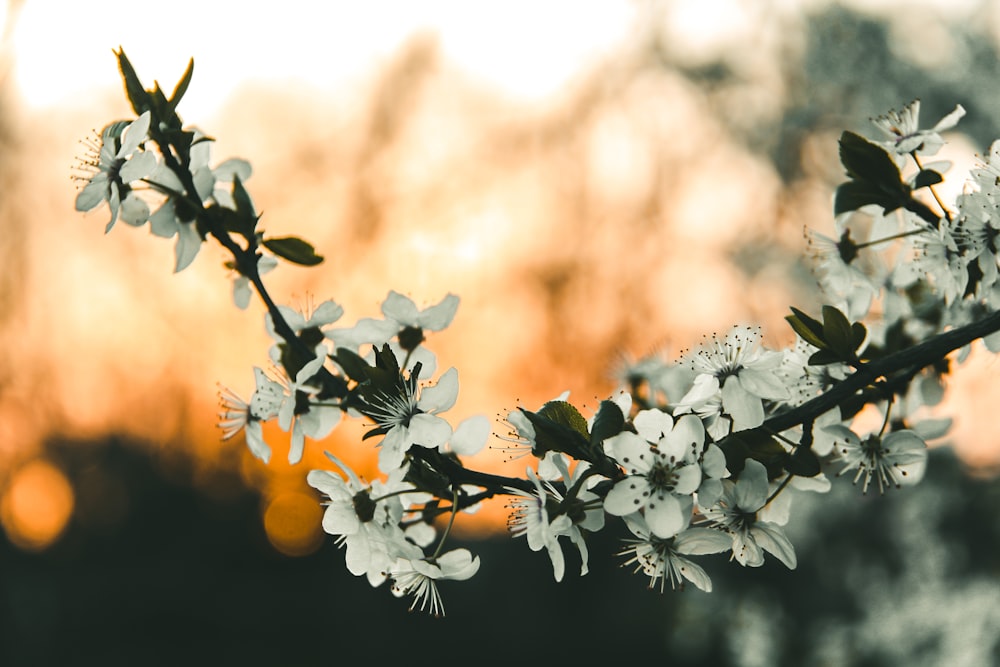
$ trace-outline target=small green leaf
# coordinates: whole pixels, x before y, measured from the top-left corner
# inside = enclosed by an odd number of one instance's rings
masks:
[[[193,73],[194,61],[192,57],[181,79],[177,84],[169,100],[169,105],[172,112],[176,110],[177,106],[186,92],[190,83]]]
[[[279,238],[272,238],[263,240],[263,245],[274,254],[296,264],[307,266],[313,266],[322,263],[324,258],[316,253],[313,246],[307,242],[297,237],[283,237]]]
[[[543,405],[538,414],[552,421],[566,426],[574,430],[585,437],[589,437],[587,425],[587,421],[577,409],[571,404],[565,401],[549,401]]]
[[[342,368],[349,378],[359,383],[363,382],[369,378],[369,372],[372,367],[361,357],[356,353],[348,348],[338,347],[333,357],[337,364]]]
[[[793,314],[785,317],[795,332],[805,341],[811,345],[820,349],[826,349],[828,346],[822,337],[823,333],[823,325],[818,321],[812,318],[796,308],[791,307]]]
[[[800,477],[813,477],[817,475],[821,472],[821,467],[820,462],[817,456],[809,447],[799,446],[788,456],[785,464],[785,468],[788,472]]]
[[[844,360],[842,356],[830,350],[819,350],[810,356],[807,362],[808,365],[817,366],[843,362]]]
[[[866,339],[867,335],[867,328],[860,322],[855,322],[851,324],[853,349],[855,353],[862,346]]]
[[[854,356],[853,334],[851,324],[845,315],[834,306],[824,305],[822,309],[823,315],[823,337],[832,351],[842,356],[845,360]]]
[[[624,427],[625,419],[621,409],[617,404],[609,400],[603,400],[595,416],[590,436],[590,443],[592,447],[600,447],[604,440],[620,433]]]
[[[927,205],[908,196],[906,201],[902,204],[903,208],[920,216],[923,220],[932,224],[937,228],[940,223],[940,216],[936,213]]]
[[[571,404],[561,401],[549,401],[536,413],[521,409],[535,429],[535,444],[531,452],[540,458],[548,451],[564,452],[576,458],[585,459],[589,440],[586,421]]]
[[[256,217],[256,212],[251,198],[244,186],[238,174],[234,174],[233,189],[233,196],[237,211],[242,214],[247,214]]]
[[[914,179],[913,189],[918,189],[931,186],[943,182],[943,176],[937,171],[929,169],[923,169],[918,173]]]
[[[122,47],[119,47],[118,51],[114,52],[118,58],[119,68],[125,87],[126,94],[134,111],[137,115],[141,115],[152,106],[149,94],[144,88]]]
[[[838,215],[848,212],[857,210],[865,206],[875,204],[889,210],[894,210],[899,207],[898,198],[889,197],[885,191],[875,184],[864,181],[851,180],[838,186],[835,192],[834,201],[834,214]]]
[[[732,433],[718,442],[726,458],[727,468],[736,476],[744,468],[746,459],[752,458],[762,463],[767,467],[769,478],[774,479],[782,473],[787,455],[784,447],[762,428],[755,428]]]
[[[871,142],[855,133],[844,131],[841,136],[839,144],[840,159],[848,174],[853,180],[869,182],[884,186],[905,186],[902,181],[899,169],[887,151],[879,145]]]

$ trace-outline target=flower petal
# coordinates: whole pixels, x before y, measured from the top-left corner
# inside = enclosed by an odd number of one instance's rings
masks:
[[[615,516],[625,516],[633,513],[644,507],[650,492],[649,484],[643,477],[631,476],[617,482],[607,495],[604,502],[604,510]]]
[[[422,411],[434,413],[442,412],[451,408],[456,401],[459,388],[458,375],[456,368],[451,368],[440,377],[435,385],[422,389],[417,405]]]
[[[451,437],[449,443],[451,451],[462,456],[471,456],[482,450],[491,432],[491,425],[489,419],[482,415],[476,415],[466,419],[459,423]]]
[[[448,294],[441,302],[424,310],[418,314],[417,318],[418,326],[431,331],[440,331],[447,327],[453,319],[459,304],[459,297],[453,294]]]

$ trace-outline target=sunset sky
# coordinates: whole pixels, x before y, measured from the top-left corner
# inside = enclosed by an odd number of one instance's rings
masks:
[[[734,322],[761,321],[773,346],[792,339],[781,318],[811,287],[795,269],[804,225],[829,226],[830,179],[839,176],[832,129],[817,131],[816,170],[785,195],[779,173],[740,134],[748,127],[779,123],[783,107],[799,94],[781,79],[781,58],[803,47],[791,34],[817,2],[428,2],[325,3],[283,2],[60,3],[57,22],[50,2],[9,3],[2,64],[6,146],[3,247],[20,277],[6,285],[10,314],[0,325],[0,342],[7,344],[0,415],[0,519],[30,549],[54,540],[73,511],[73,486],[41,453],[47,438],[126,436],[156,450],[195,455],[192,484],[210,484],[212,467],[235,465],[266,498],[261,520],[287,553],[307,552],[319,537],[315,502],[303,482],[305,469],[323,465],[322,447],[350,447],[343,458],[374,473],[372,451],[355,447],[359,431],[348,426],[322,446],[313,442],[301,467],[285,465],[282,435],[274,433],[275,461],[264,467],[234,442],[220,443],[215,423],[217,382],[249,395],[253,366],[265,363],[268,343],[259,304],[242,313],[231,305],[223,252],[207,246],[191,269],[172,276],[172,244],[120,225],[104,238],[105,213],[76,214],[70,171],[84,137],[128,113],[112,49],[123,47],[145,83],[171,88],[192,56],[196,71],[180,115],[215,138],[213,160],[242,156],[256,167],[249,186],[268,230],[307,237],[328,260],[317,270],[282,267],[273,276],[274,295],[286,303],[333,298],[346,307],[346,321],[374,315],[390,288],[407,293],[424,306],[456,291],[463,301],[452,329],[430,339],[443,368],[457,366],[464,384],[453,418],[485,413],[502,433],[505,412],[517,405],[536,406],[569,388],[572,399],[592,407],[615,387],[609,373],[621,355],[661,350],[670,357]],[[652,66],[651,43],[679,67],[698,68],[725,54],[751,85],[717,96],[671,69]],[[956,382],[950,403],[969,415],[984,412],[997,367],[988,362]],[[956,448],[974,462],[1000,459],[996,438],[983,442],[969,418],[956,425]],[[776,253],[750,276],[733,265],[734,248],[749,240]],[[487,450],[475,462],[519,475],[524,465]],[[973,11],[977,3],[917,3],[928,16],[946,6],[953,17]],[[502,528],[505,511],[499,502],[473,530]],[[930,46],[947,37],[913,24]],[[900,3],[886,2],[879,10],[890,16]],[[973,148],[956,136],[955,153]],[[735,120],[718,109],[740,109]]]

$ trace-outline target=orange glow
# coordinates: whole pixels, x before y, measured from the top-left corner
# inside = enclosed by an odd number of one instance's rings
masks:
[[[0,520],[9,539],[23,549],[37,551],[45,549],[61,535],[73,513],[74,497],[73,489],[64,474],[52,464],[41,459],[36,459],[23,466],[14,473],[0,501]]]
[[[268,539],[274,548],[286,555],[295,557],[308,555],[317,550],[322,543],[324,534],[321,528],[322,508],[317,502],[315,497],[296,492],[283,492],[271,499],[264,512],[263,520]]]
[[[82,136],[128,114],[110,49],[122,44],[148,86],[156,78],[169,89],[193,55],[196,73],[180,113],[214,138],[213,163],[238,155],[254,164],[248,187],[269,235],[297,234],[312,242],[328,262],[312,270],[282,265],[265,279],[278,303],[334,298],[348,313],[337,327],[375,315],[390,288],[406,293],[423,307],[455,292],[463,300],[451,329],[428,336],[441,371],[457,367],[462,391],[447,417],[454,424],[473,414],[495,415],[494,432],[507,432],[501,418],[518,405],[535,408],[568,388],[573,404],[594,407],[616,387],[608,372],[618,355],[662,350],[667,358],[736,322],[761,322],[768,342],[788,343],[790,332],[782,318],[810,287],[792,284],[803,222],[829,230],[831,182],[839,177],[835,134],[817,135],[817,170],[789,193],[767,158],[754,154],[719,111],[720,100],[671,69],[638,58],[640,31],[627,29],[638,3],[532,3],[530,12],[482,10],[479,4],[441,1],[427,16],[400,2],[392,22],[355,2],[346,16],[312,20],[316,3],[288,0],[279,15],[241,7],[241,25],[268,24],[269,49],[248,49],[214,27],[231,22],[232,5],[179,0],[154,21],[143,3],[68,3],[55,23],[45,2],[27,0],[14,31],[12,78],[0,80],[14,113],[0,115],[0,139],[11,138],[0,160],[0,203],[0,258],[15,281],[0,284],[0,436],[0,465],[1,472],[32,456],[53,436],[102,439],[112,434],[158,447],[174,446],[196,466],[233,468],[268,500],[262,515],[269,540],[282,553],[301,556],[317,549],[322,509],[304,481],[308,469],[332,467],[322,452],[329,449],[369,481],[377,477],[375,440],[361,440],[365,427],[345,422],[323,443],[308,441],[302,464],[287,466],[287,435],[270,424],[265,433],[274,453],[268,466],[250,457],[240,437],[220,443],[214,394],[217,381],[247,398],[253,388],[252,366],[267,366],[269,341],[259,301],[243,312],[232,306],[224,253],[208,242],[187,270],[173,275],[173,244],[121,223],[104,237],[107,208],[80,216],[67,175]],[[706,5],[671,3],[673,27],[687,38],[660,44],[686,50],[692,41],[716,50],[745,34],[759,35],[754,2],[718,0]],[[984,465],[1000,459],[1000,444],[983,434],[995,364],[980,363],[983,378],[939,413],[956,415],[955,445],[961,456]],[[44,463],[59,479],[36,505],[15,499],[15,485],[4,495],[4,526],[21,536],[26,509],[68,498],[64,514],[45,511],[55,540],[73,509],[73,491],[59,471]],[[455,524],[459,535],[502,530],[507,511],[501,498]],[[520,477],[533,458],[510,461],[489,447],[468,462],[479,469]],[[741,110],[761,116],[783,109],[788,91],[763,86]],[[744,247],[772,249],[779,260],[749,275],[731,260]],[[743,66],[761,67],[777,41],[772,34]]]

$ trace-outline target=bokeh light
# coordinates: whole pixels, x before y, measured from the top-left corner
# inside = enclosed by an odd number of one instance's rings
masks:
[[[0,521],[8,538],[22,548],[33,551],[42,550],[54,542],[65,528],[73,513],[74,505],[74,493],[69,481],[63,473],[51,463],[41,459],[35,459],[15,470],[6,485],[0,500]]]

